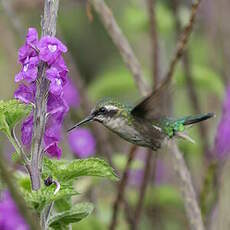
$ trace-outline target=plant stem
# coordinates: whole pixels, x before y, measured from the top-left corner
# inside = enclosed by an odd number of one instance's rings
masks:
[[[141,66],[134,53],[129,43],[116,21],[114,17],[112,12],[103,0],[90,0],[95,10],[99,15],[108,33],[112,39],[114,43],[118,49],[122,57],[125,64],[132,74],[135,80],[135,82],[138,88],[142,95],[147,95],[148,91],[149,93],[149,88],[145,81],[145,80]]]
[[[133,145],[130,150],[126,164],[125,169],[119,184],[118,187],[116,200],[115,200],[113,208],[113,214],[109,229],[112,230],[114,230],[116,227],[117,222],[117,218],[119,207],[123,199],[124,194],[126,185],[128,181],[128,175],[131,164],[135,156],[136,152],[137,146]]]
[[[138,227],[140,220],[142,210],[143,206],[144,199],[145,193],[147,188],[150,175],[151,169],[151,161],[154,153],[154,166],[153,168],[155,172],[156,158],[157,160],[157,154],[155,151],[153,154],[152,150],[148,150],[146,157],[144,172],[141,185],[140,190],[138,201],[136,206],[134,216],[134,220],[132,228],[134,230],[138,229]]]
[[[39,66],[38,76],[37,80],[36,89],[37,87],[36,93],[36,97],[34,117],[34,125],[32,145],[32,149],[31,153],[32,157],[31,166],[31,171],[30,175],[32,184],[32,189],[37,191],[40,187],[40,163],[41,155],[43,150],[42,143],[45,128],[46,120],[46,112],[49,83],[45,76],[46,64],[41,62]],[[45,0],[44,5],[44,14],[41,22],[42,26],[42,37],[47,35],[51,36],[55,36],[56,32],[56,20],[59,3],[59,0]]]
[[[197,0],[192,6],[192,9],[188,25],[184,28],[184,30],[181,35],[179,41],[178,41],[176,50],[169,67],[169,69],[164,80],[162,84],[166,84],[170,82],[173,76],[173,74],[175,70],[175,68],[183,54],[189,40],[190,35],[193,29],[193,25],[194,25],[198,9],[201,2],[201,0]]]
[[[183,157],[174,141],[171,141],[170,146],[170,154],[173,164],[175,170],[179,178],[180,187],[184,201],[185,205],[185,210],[187,215],[191,230],[203,230],[205,229],[203,223],[200,210],[198,203],[196,199],[196,195],[192,184],[191,176],[184,160]]]

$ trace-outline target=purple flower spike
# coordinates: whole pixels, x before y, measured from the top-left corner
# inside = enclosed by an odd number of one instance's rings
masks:
[[[10,192],[5,191],[2,195],[2,199],[0,201],[0,229],[3,230],[13,230],[17,229],[24,230],[29,230],[29,228],[17,208],[9,193]]]
[[[215,149],[217,156],[218,159],[223,159],[230,155],[230,144],[229,140],[230,132],[230,87],[229,87],[226,92],[225,100],[224,100],[222,113],[222,117],[218,126],[215,141]]]
[[[28,31],[26,38],[26,42],[19,50],[18,57],[19,55],[19,62],[22,64],[24,64],[25,60],[28,58],[37,56],[38,54],[36,50],[38,42],[38,34],[35,28],[29,28]]]
[[[34,28],[29,28],[28,31],[26,38],[26,44],[32,46],[36,46],[38,42],[38,34],[36,29]]]
[[[79,106],[80,104],[80,97],[78,92],[73,82],[69,80],[65,85],[63,88],[63,92],[64,92],[63,96],[65,100],[70,107],[75,107],[75,108]]]
[[[14,97],[17,99],[27,104],[29,103],[34,102],[35,92],[35,86],[36,88],[35,84],[32,84],[28,86],[22,83],[22,85],[21,83],[16,91],[15,90]]]
[[[38,71],[38,68],[37,68],[39,61],[38,57],[30,57],[32,58],[27,57],[24,63],[21,71],[17,74],[16,74],[15,78],[15,82],[18,82],[22,80],[26,80],[28,82],[32,82],[36,80]]]
[[[52,64],[52,67],[56,68],[58,71],[59,75],[63,82],[63,84],[64,86],[67,80],[67,75],[69,71],[65,63],[63,58],[61,56],[55,61],[56,62]]]
[[[53,119],[58,123],[61,124],[63,121],[65,114],[68,112],[69,108],[67,104],[63,98],[59,96],[59,97],[52,94],[50,94],[48,98],[47,106],[47,110],[50,116]]]
[[[50,127],[46,127],[45,133],[44,136],[44,141],[46,145],[47,146],[54,142],[56,142],[60,141],[61,125],[62,124],[52,124],[49,119],[48,126]]]
[[[85,158],[91,156],[95,154],[95,140],[91,133],[87,129],[83,128],[79,128],[75,130],[74,130],[69,134],[68,141],[72,152],[74,153],[81,158]]]
[[[59,123],[53,121],[51,117],[48,121],[44,136],[45,150],[51,157],[56,157],[59,159],[61,156],[61,150],[58,146],[58,142],[60,141],[61,133],[61,124],[57,124]]]
[[[53,94],[58,96],[62,94],[63,90],[62,91],[63,87],[63,82],[61,78],[60,77],[59,70],[54,67],[52,67],[46,71],[47,76],[47,79],[51,80],[50,81],[50,92]]]
[[[50,65],[54,63],[60,56],[63,53],[67,52],[67,47],[60,41],[57,38],[49,36],[45,36],[41,38],[38,44],[39,53],[39,57],[42,61],[46,62]]]
[[[58,146],[57,142],[54,142],[52,143],[45,148],[45,153],[46,151],[48,155],[52,157],[57,157],[55,158],[60,159],[62,154],[62,151]]]
[[[33,115],[30,115],[30,116],[26,118],[24,122],[22,123],[21,132],[21,139],[23,144],[27,146],[29,146],[31,144],[33,131]]]

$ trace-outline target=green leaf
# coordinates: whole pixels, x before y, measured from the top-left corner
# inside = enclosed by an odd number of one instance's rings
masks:
[[[20,102],[20,101],[14,99],[4,102],[5,101],[0,101],[0,108],[1,120],[4,118],[10,130],[11,129],[15,126],[16,122],[17,123],[24,118],[29,115],[30,111],[31,113],[32,106]],[[2,121],[0,124],[0,129],[4,128],[6,127],[2,127]]]
[[[60,185],[60,189],[55,195],[54,192],[56,188],[57,187],[53,184],[49,186],[42,185],[41,189],[37,191],[32,191],[31,189],[31,185],[30,178],[26,175],[22,173],[16,173],[15,176],[19,187],[29,207],[31,207],[35,209],[39,212],[47,205],[54,201],[57,201],[63,199],[67,199],[71,197],[72,196],[79,194],[73,187],[72,184],[68,183],[63,183]]]
[[[74,190],[74,188],[70,185],[65,184],[61,184],[61,188],[55,195],[54,192],[56,188],[56,187],[53,183],[51,186],[47,187],[48,186],[43,186],[40,190],[31,192],[26,194],[27,199],[26,199],[32,206],[34,208],[39,212],[47,205],[54,201],[79,194],[78,192]]]
[[[118,180],[118,178],[113,169],[109,165],[108,163],[101,159],[97,158],[81,159],[82,160],[77,159],[72,161],[65,161],[51,160],[45,157],[43,163],[44,161],[44,168],[43,166],[44,175],[47,176],[51,175],[59,181],[59,183],[66,182],[74,180],[81,176],[90,176],[105,177],[112,180]]]
[[[60,199],[56,201],[55,202],[55,210],[59,211],[57,212],[62,212],[70,209],[72,205],[71,203],[71,199],[70,197],[66,197],[61,199]]]
[[[90,203],[80,203],[75,206],[70,210],[65,211],[57,214],[53,216],[49,219],[49,226],[55,229],[61,229],[67,225],[73,223],[78,222],[85,218],[90,214],[92,213],[93,209],[93,205]]]

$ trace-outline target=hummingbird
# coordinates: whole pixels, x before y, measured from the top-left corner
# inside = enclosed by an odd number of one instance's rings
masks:
[[[68,132],[79,126],[91,121],[95,121],[100,123],[113,132],[120,136],[120,137],[133,144],[149,148],[156,152],[160,148],[165,139],[170,139],[174,137],[178,137],[186,139],[192,142],[194,141],[184,132],[186,127],[191,125],[208,119],[214,116],[214,114],[210,113],[188,116],[176,119],[167,116],[163,109],[165,101],[165,91],[166,87],[163,85],[156,90],[155,90],[134,107],[129,106],[114,100],[108,99],[99,101],[87,117],[68,130]]]

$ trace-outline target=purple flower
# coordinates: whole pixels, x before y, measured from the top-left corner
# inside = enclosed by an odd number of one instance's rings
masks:
[[[37,51],[35,50],[38,43],[38,34],[35,28],[29,28],[28,31],[26,38],[26,42],[19,50],[18,57],[19,55],[19,61],[21,64],[25,64],[24,63],[27,58],[34,57],[38,55]]]
[[[21,215],[20,214],[16,206],[9,193],[10,192],[5,191],[2,195],[2,198],[0,202],[0,229],[3,230],[29,230],[29,228],[28,226]]]
[[[225,100],[224,100],[222,112],[222,116],[217,129],[217,132],[215,140],[215,149],[217,158],[222,159],[226,157],[230,154],[230,144],[229,140],[230,132],[230,87],[228,87],[226,91],[226,93]]]
[[[23,102],[28,104],[29,103],[34,102],[35,95],[35,91],[36,85],[34,84],[32,84],[28,86],[22,83],[23,84],[20,84],[16,91],[15,90],[14,97],[17,99]]]
[[[54,67],[52,67],[46,71],[47,76],[47,79],[51,80],[50,81],[50,92],[55,95],[59,96],[63,92],[62,88],[63,90],[63,82],[60,76],[58,69]]]
[[[72,152],[74,153],[81,158],[84,158],[95,154],[95,140],[90,131],[84,128],[79,128],[75,130],[74,130],[69,134],[68,139],[69,144]]]
[[[36,46],[38,42],[38,34],[36,29],[34,28],[29,28],[28,31],[26,38],[26,44],[30,46]]]
[[[52,143],[45,148],[45,150],[48,154],[48,155],[52,157],[57,157],[55,158],[60,159],[62,154],[62,152],[60,148],[58,146],[57,142],[54,142]]]
[[[28,116],[22,124],[21,129],[21,139],[23,144],[27,146],[29,146],[31,144],[33,131],[33,115],[29,115],[31,116]]]
[[[41,38],[38,44],[38,48],[40,52],[39,51],[39,56],[40,60],[41,60],[48,63],[50,65],[54,63],[60,56],[62,53],[67,52],[67,47],[60,41],[57,38],[49,36],[45,36]]]
[[[63,88],[63,93],[64,91],[63,97],[67,103],[70,107],[78,107],[80,103],[80,99],[79,94],[74,84],[70,79],[65,85]]]
[[[44,141],[46,145],[50,145],[51,143],[60,141],[61,128],[61,124],[52,124],[48,122],[48,124],[47,124],[44,136]]]
[[[45,134],[44,134],[45,152],[46,152],[52,157],[56,157],[59,159],[60,159],[62,152],[60,148],[59,149],[58,144],[59,140],[60,142],[61,124],[54,124],[50,125],[48,121],[48,123],[49,127],[46,127]]]
[[[45,62],[46,66],[46,77],[50,82],[49,93],[48,91],[47,109],[48,117],[45,129],[44,138],[44,150],[51,156],[55,156],[60,159],[61,154],[61,150],[58,146],[60,139],[61,126],[65,116],[69,109],[69,107],[63,96],[64,93],[63,88],[67,81],[68,69],[62,57],[62,53],[67,52],[67,47],[60,41],[57,38],[49,36],[45,36],[38,40],[38,34],[35,28],[29,28],[28,31],[25,44],[19,49],[19,61],[22,65],[22,69],[15,77],[15,82],[25,81],[27,84],[21,83],[15,92],[14,97],[26,103],[36,102],[36,80],[38,73],[38,65]],[[31,115],[22,123],[21,130],[21,135],[22,143],[27,146],[31,145],[33,130],[33,115]]]
[[[52,67],[56,68],[58,71],[59,75],[61,78],[63,82],[63,85],[65,85],[67,80],[67,75],[69,71],[65,63],[64,59],[60,56],[52,65]]]
[[[19,73],[15,75],[15,82],[18,82],[22,80],[26,80],[28,82],[32,82],[36,80],[38,71],[38,65],[39,61],[38,57],[27,57],[24,62],[23,65],[22,69]]]
[[[53,118],[55,121],[53,122],[62,123],[64,118],[69,109],[68,105],[67,104],[63,98],[61,97],[56,96],[52,94],[49,94],[47,105],[47,110],[49,114],[49,116]]]

